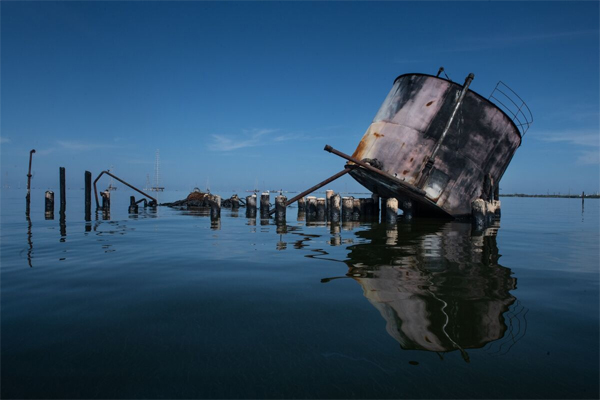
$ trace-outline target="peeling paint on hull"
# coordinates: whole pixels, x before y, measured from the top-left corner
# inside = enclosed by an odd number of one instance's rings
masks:
[[[417,215],[442,215],[454,217],[470,216],[472,201],[478,198],[488,198],[489,185],[483,181],[490,179],[492,188],[498,184],[521,141],[519,130],[508,116],[491,102],[469,89],[463,101],[441,145],[431,172],[421,188],[426,192],[426,196],[418,196],[390,180],[361,169],[354,170],[349,174],[365,187],[381,196],[411,199],[416,206]],[[452,114],[462,89],[461,85],[434,76],[418,74],[406,74],[397,78],[389,94],[353,154],[356,159],[376,159],[383,163],[382,170],[410,185],[417,187],[430,156]]]

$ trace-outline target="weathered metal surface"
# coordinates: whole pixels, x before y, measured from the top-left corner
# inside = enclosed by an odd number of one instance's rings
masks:
[[[366,158],[375,159],[383,163],[382,174],[358,169],[351,172],[351,176],[368,189],[383,197],[409,198],[414,200],[416,214],[438,214],[458,217],[470,215],[472,201],[482,195],[484,179],[488,175],[496,187],[521,141],[519,131],[511,119],[501,110],[492,103],[471,90],[467,91],[443,141],[439,141],[455,109],[463,87],[447,80],[433,76],[420,74],[406,74],[397,78],[389,94],[351,157],[362,161]],[[439,144],[434,166],[422,184],[425,195],[416,195],[401,184],[384,176],[388,174],[410,187],[416,187],[424,172],[426,162]]]

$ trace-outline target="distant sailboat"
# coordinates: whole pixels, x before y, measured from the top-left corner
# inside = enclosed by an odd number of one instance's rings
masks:
[[[156,153],[155,176],[155,186],[151,187],[151,191],[160,192],[164,191],[164,187],[160,186],[159,183],[160,179],[159,174],[159,151],[157,148]]]
[[[111,176],[109,184],[107,188],[108,191],[114,191],[118,189],[116,188],[118,187],[114,186],[114,181],[112,177]],[[112,173],[112,171],[114,168],[115,167],[111,165],[111,167],[107,171]]]

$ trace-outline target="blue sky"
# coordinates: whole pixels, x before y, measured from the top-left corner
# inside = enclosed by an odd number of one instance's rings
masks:
[[[1,2],[1,184],[24,187],[29,149],[35,148],[33,187],[57,187],[59,166],[66,167],[69,187],[82,187],[84,169],[96,174],[112,165],[116,174],[136,185],[145,186],[147,173],[153,178],[155,151],[160,148],[162,184],[169,189],[186,190],[209,183],[212,191],[274,188],[303,189],[342,169],[344,161],[322,150],[325,144],[352,153],[398,75],[411,72],[434,73],[443,65],[451,79],[461,83],[470,71],[476,75],[471,89],[487,97],[499,79],[515,89],[533,111],[534,120],[501,183],[503,193],[592,192],[599,191],[599,2],[384,2],[378,3],[236,2]],[[361,188],[348,176],[331,185],[336,190],[355,190]]]

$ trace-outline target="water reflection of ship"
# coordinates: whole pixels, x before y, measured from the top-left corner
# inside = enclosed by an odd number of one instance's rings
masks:
[[[472,235],[470,224],[452,222],[443,224],[400,225],[391,229],[381,226],[358,232],[359,238],[367,239],[368,243],[349,246],[348,274],[362,286],[365,297],[377,308],[387,323],[387,331],[404,349],[434,351],[439,353],[459,350],[466,361],[470,358],[465,350],[486,347],[487,351],[498,354],[506,352],[525,334],[526,324],[525,315],[527,311],[510,292],[516,289],[516,278],[511,276],[511,270],[498,264],[500,257],[496,241],[497,229],[491,229]],[[496,346],[485,346],[496,341]]]

